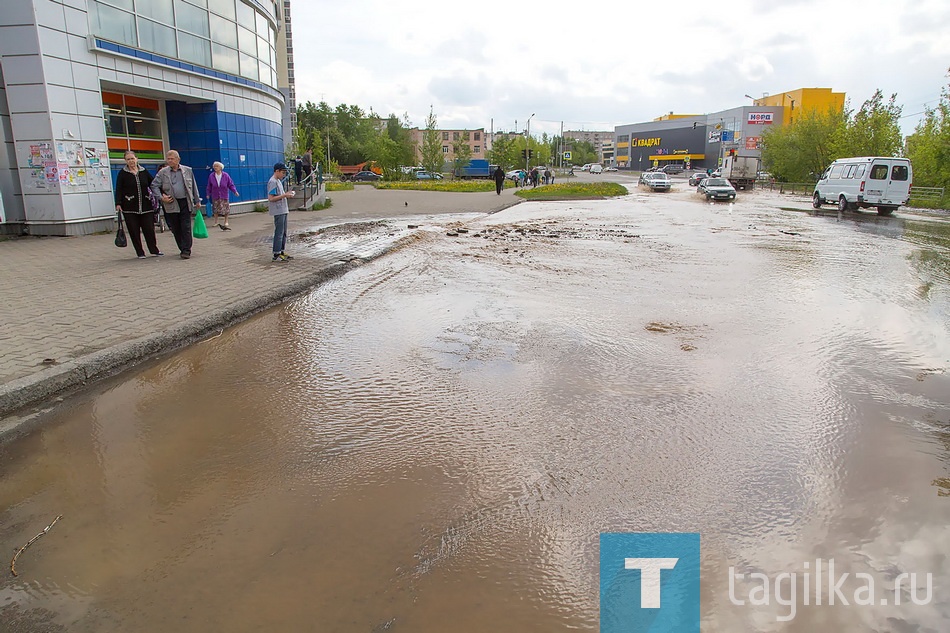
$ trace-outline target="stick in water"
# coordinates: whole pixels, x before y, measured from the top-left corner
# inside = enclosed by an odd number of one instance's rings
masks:
[[[15,568],[15,564],[18,557],[22,553],[37,540],[48,532],[64,515],[59,515],[41,532],[34,537],[16,552],[11,562],[11,571],[14,577],[18,576]]]

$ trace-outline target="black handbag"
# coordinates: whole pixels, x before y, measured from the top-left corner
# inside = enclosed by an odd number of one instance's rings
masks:
[[[116,247],[123,248],[127,246],[127,238],[124,229],[121,212],[117,212],[118,227],[114,242]]]

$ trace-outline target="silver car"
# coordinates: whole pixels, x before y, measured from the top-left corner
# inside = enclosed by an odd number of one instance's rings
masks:
[[[726,178],[709,177],[701,181],[697,188],[697,192],[705,195],[707,200],[735,200],[736,196],[736,190]]]
[[[660,172],[644,172],[640,177],[640,182],[639,184],[647,186],[651,191],[669,191],[672,185],[672,181],[666,173]]]

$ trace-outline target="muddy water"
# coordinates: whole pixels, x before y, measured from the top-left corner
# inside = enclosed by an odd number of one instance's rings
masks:
[[[709,631],[939,631],[948,619],[950,521],[950,224],[909,217],[837,216],[777,209],[789,202],[759,194],[734,205],[703,205],[685,193],[662,197],[637,194],[619,201],[524,205],[464,224],[468,232],[449,237],[459,218],[425,225],[426,239],[295,301],[69,403],[35,434],[0,448],[0,539],[10,552],[61,514],[65,517],[18,559],[19,577],[0,581],[0,613],[10,630],[119,631],[509,631],[598,630],[598,533],[606,531],[692,531],[703,536],[703,629]],[[871,574],[883,596],[901,572],[933,573],[934,595],[928,605],[803,606],[787,621],[789,606],[737,606],[730,597],[729,570],[747,575],[733,586],[733,596],[749,597],[751,573],[801,572],[814,559],[835,559],[839,572]]]

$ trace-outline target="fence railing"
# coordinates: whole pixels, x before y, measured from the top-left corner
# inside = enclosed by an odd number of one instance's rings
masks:
[[[943,199],[945,192],[945,188],[941,187],[925,187],[911,186],[910,196],[911,200],[922,201],[938,201]]]

